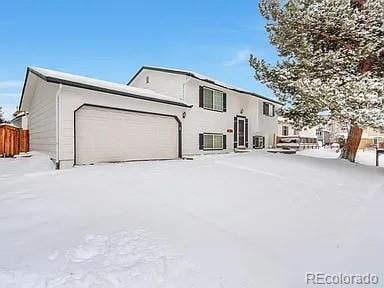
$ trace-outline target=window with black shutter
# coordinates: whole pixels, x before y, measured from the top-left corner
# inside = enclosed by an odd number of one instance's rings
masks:
[[[248,149],[248,119],[245,119],[245,145]]]
[[[284,136],[288,136],[289,134],[289,127],[287,126],[282,126],[282,135]]]
[[[263,105],[263,113],[264,115],[268,115],[269,113],[269,108],[268,103],[264,102]]]
[[[234,138],[234,142],[233,144],[235,149],[236,149],[238,145],[236,144],[238,144],[237,141],[237,117],[234,117],[234,135],[233,140]]]
[[[274,117],[275,115],[275,106],[272,104],[265,102],[263,102],[263,114],[270,117]]]
[[[205,109],[214,111],[225,112],[227,111],[227,95],[221,91],[202,86],[200,86],[199,89],[199,107],[201,107]]]
[[[199,150],[204,150],[204,134],[200,133],[202,134],[199,134]]]
[[[226,149],[226,135],[217,133],[201,133],[203,134],[199,134],[199,149],[202,150],[221,150]]]
[[[256,149],[261,149],[265,148],[265,138],[262,136],[253,136],[253,148]]]

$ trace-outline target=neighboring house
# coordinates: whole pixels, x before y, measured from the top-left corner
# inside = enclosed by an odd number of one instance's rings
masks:
[[[363,129],[361,140],[359,145],[359,149],[373,148],[384,142],[384,131],[381,129],[377,129],[368,127]],[[322,126],[322,130],[329,131],[329,141],[332,145],[332,143],[339,143],[343,142],[347,139],[348,135],[349,127],[346,125],[339,122],[335,120],[331,120],[328,124]]]
[[[369,127],[365,129],[364,128],[359,148],[359,149],[363,149],[376,147],[380,145],[381,146],[384,141],[384,131],[380,129],[376,129]]]
[[[14,117],[10,120],[10,124],[11,124],[19,128],[26,129],[28,129],[28,113],[27,113],[23,111],[18,111],[13,114]]]
[[[286,118],[282,117],[278,117],[278,131],[276,143],[276,147],[281,148],[301,149],[312,148],[318,148],[317,133],[316,135],[317,127],[310,128],[306,127],[302,129],[297,129],[292,121]]]
[[[345,125],[336,120],[330,120],[326,118],[330,115],[326,115],[324,119],[324,123],[320,125],[319,125],[317,133],[319,141],[321,141],[323,146],[330,145],[334,143],[341,143],[344,141],[341,139],[346,139],[348,132],[348,127]]]
[[[316,129],[316,133],[318,142],[322,145],[320,146],[326,146],[332,144],[331,139],[331,132],[324,127],[320,127]]]
[[[176,159],[185,156],[205,153],[226,152],[254,147],[250,141],[255,140],[255,146],[273,146],[277,128],[277,117],[274,112],[281,104],[276,101],[186,71],[144,67],[133,77],[128,86],[50,70],[30,67],[27,72],[19,107],[27,114],[31,150],[41,151],[48,154],[56,164],[57,168],[70,167],[79,164],[91,164],[100,162],[165,159]]]
[[[293,121],[283,117],[278,117],[278,135],[276,136],[299,136],[299,135],[301,131],[300,129],[295,128]]]

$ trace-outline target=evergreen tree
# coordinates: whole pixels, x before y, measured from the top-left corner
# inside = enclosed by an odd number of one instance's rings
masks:
[[[3,113],[2,108],[0,105],[0,124],[5,122],[4,111]]]
[[[319,124],[325,118],[319,116],[326,110],[331,119],[351,127],[342,157],[354,161],[361,138],[362,128],[369,126],[374,127],[384,127],[384,19],[384,0],[288,0],[284,1],[274,0],[261,0],[259,7],[262,15],[267,21],[266,28],[270,41],[276,48],[280,58],[278,62],[273,65],[251,55],[250,64],[255,70],[255,78],[270,87],[280,100],[285,103],[282,112],[299,126],[313,126]]]

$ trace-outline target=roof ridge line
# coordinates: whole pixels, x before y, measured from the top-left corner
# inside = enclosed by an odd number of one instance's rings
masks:
[[[192,77],[196,79],[210,83],[221,87],[230,90],[240,93],[251,95],[276,104],[283,105],[283,103],[277,100],[271,99],[265,96],[260,95],[256,92],[248,91],[238,87],[235,87],[229,84],[225,83],[217,83],[222,81],[212,79],[199,73],[187,70],[181,69],[167,68],[152,66],[147,66],[145,65],[140,68],[128,82],[127,85],[129,86],[133,81],[141,72],[141,71],[145,69],[163,72],[169,73],[180,74]],[[205,77],[199,77],[199,75],[203,76]]]

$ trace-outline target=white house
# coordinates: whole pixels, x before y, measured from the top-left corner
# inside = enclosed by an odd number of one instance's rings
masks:
[[[300,149],[311,148],[318,148],[318,137],[317,133],[318,127],[305,127],[301,129],[296,128],[292,120],[282,117],[278,117],[278,130],[276,147],[281,148],[285,147],[286,148]]]
[[[253,93],[233,87],[192,72],[152,67],[143,67],[131,80],[128,85],[118,84],[40,68],[28,67],[20,103],[20,110],[25,112],[30,133],[30,144],[31,150],[41,151],[50,155],[58,168],[101,162],[164,159],[173,159],[196,154],[226,152],[255,147],[273,146],[277,132],[277,117],[274,112],[280,103]]]
[[[296,128],[293,122],[293,121],[283,117],[278,117],[278,131],[277,135],[280,136],[299,136],[303,137],[316,138],[317,136],[316,132],[318,128],[319,127],[305,127],[301,129]]]
[[[236,149],[274,147],[277,131],[277,122],[276,107],[281,107],[281,103],[252,92],[244,90],[191,71],[176,69],[143,66],[127,84],[132,87],[146,88],[194,105],[187,113],[184,125],[184,155],[191,155],[201,153],[202,151],[223,150],[221,137],[226,138],[224,150],[229,151]],[[201,142],[197,141],[199,134]]]
[[[26,129],[28,129],[28,120],[27,113],[23,111],[18,111],[12,116],[14,116],[10,121],[11,124],[19,128]]]

